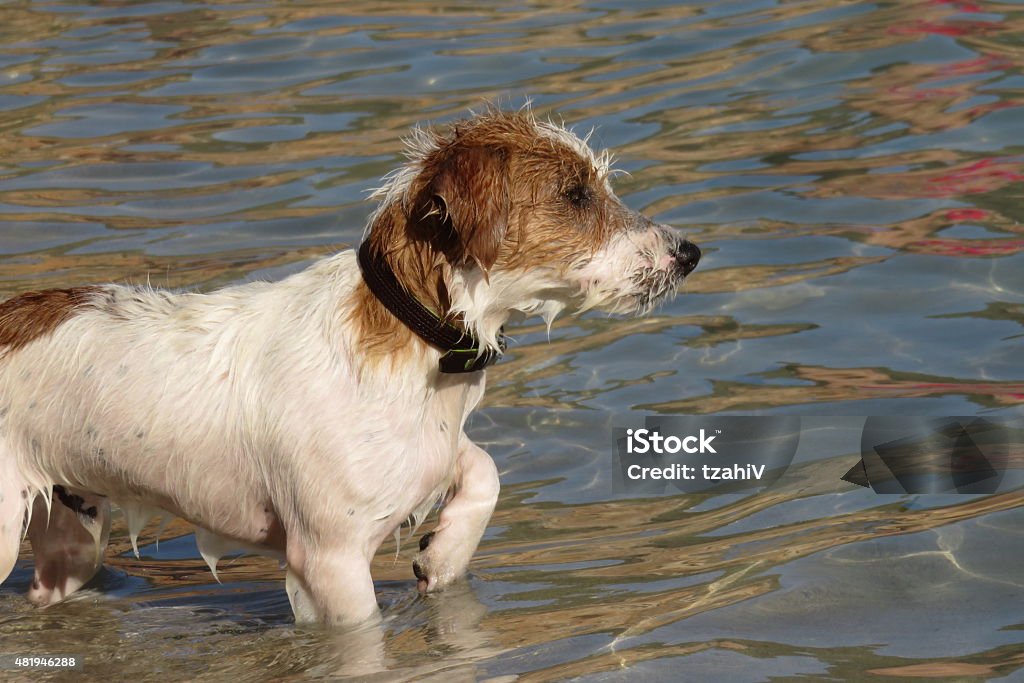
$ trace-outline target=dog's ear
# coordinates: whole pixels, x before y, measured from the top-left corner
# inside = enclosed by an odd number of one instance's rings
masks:
[[[481,146],[467,146],[450,150],[432,169],[424,192],[427,205],[426,213],[434,214],[447,228],[452,242],[445,250],[451,262],[457,265],[475,261],[486,274],[497,260],[500,246],[508,227],[510,208],[509,154],[504,149]]]

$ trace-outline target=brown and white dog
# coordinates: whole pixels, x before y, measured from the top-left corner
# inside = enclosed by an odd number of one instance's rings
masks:
[[[36,561],[29,599],[41,607],[62,600],[98,571],[109,532],[111,499],[125,512],[132,542],[151,516],[170,512],[194,523],[200,552],[215,572],[218,557],[238,549],[280,556],[287,564],[286,587],[296,620],[351,624],[376,617],[378,610],[368,564],[383,540],[411,518],[418,524],[437,503],[445,501],[436,529],[422,539],[414,565],[420,591],[437,591],[464,574],[495,506],[500,486],[494,462],[463,431],[467,416],[482,397],[486,364],[503,348],[502,327],[513,315],[540,315],[549,323],[563,309],[643,313],[668,296],[696,265],[701,252],[670,229],[627,209],[611,190],[607,155],[596,155],[572,132],[528,113],[491,111],[439,131],[413,131],[408,163],[386,178],[360,254],[346,250],[280,282],[243,284],[205,294],[167,292],[139,286],[102,285],[24,294],[0,304],[0,582],[10,574],[26,532]]]

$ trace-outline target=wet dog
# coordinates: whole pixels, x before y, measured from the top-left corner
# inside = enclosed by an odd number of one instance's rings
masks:
[[[287,563],[286,589],[297,620],[352,624],[378,615],[369,564],[381,542],[409,518],[419,523],[438,502],[444,502],[437,527],[423,538],[413,566],[420,591],[437,591],[464,574],[495,506],[500,486],[494,462],[462,430],[483,393],[485,369],[504,350],[503,325],[514,315],[539,315],[549,322],[563,310],[642,314],[671,294],[699,261],[699,249],[672,230],[626,208],[611,190],[609,161],[562,126],[538,120],[531,113],[491,111],[438,131],[416,130],[409,141],[408,163],[385,179],[361,249],[335,254],[280,282],[244,284],[208,293],[175,293],[137,286],[99,285],[24,294],[0,304],[0,581],[9,576],[26,532],[36,558],[29,600],[44,607],[70,595],[98,571],[109,532],[111,500],[126,514],[132,541],[152,515],[170,513],[194,523],[199,550],[215,572],[218,557],[238,549],[275,555]]]

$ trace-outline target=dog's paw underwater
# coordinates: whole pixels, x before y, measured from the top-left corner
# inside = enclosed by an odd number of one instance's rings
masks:
[[[488,112],[437,131],[417,130],[410,136],[409,162],[385,178],[358,262],[352,249],[329,257],[280,282],[237,285],[206,294],[175,293],[128,285],[100,285],[22,295],[0,304],[0,581],[10,574],[27,533],[37,565],[29,599],[42,606],[59,601],[84,584],[100,567],[109,531],[110,501],[128,511],[161,510],[195,523],[204,558],[230,546],[281,557],[287,564],[287,591],[297,620],[356,624],[378,613],[368,564],[384,539],[409,518],[421,521],[439,501],[445,501],[436,530],[427,535],[413,566],[421,591],[439,590],[465,573],[498,498],[498,477],[493,462],[462,430],[483,393],[485,367],[503,351],[502,327],[514,315],[539,315],[549,322],[559,313],[598,309],[615,313],[644,313],[674,293],[699,260],[701,251],[674,231],[627,208],[612,192],[608,154],[594,154],[584,141],[558,125],[536,119],[530,112]]]

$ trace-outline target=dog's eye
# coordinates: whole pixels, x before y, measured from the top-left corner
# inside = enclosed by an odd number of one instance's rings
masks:
[[[574,184],[563,193],[563,197],[571,204],[576,207],[584,207],[592,200],[592,193],[590,188],[583,184]]]

